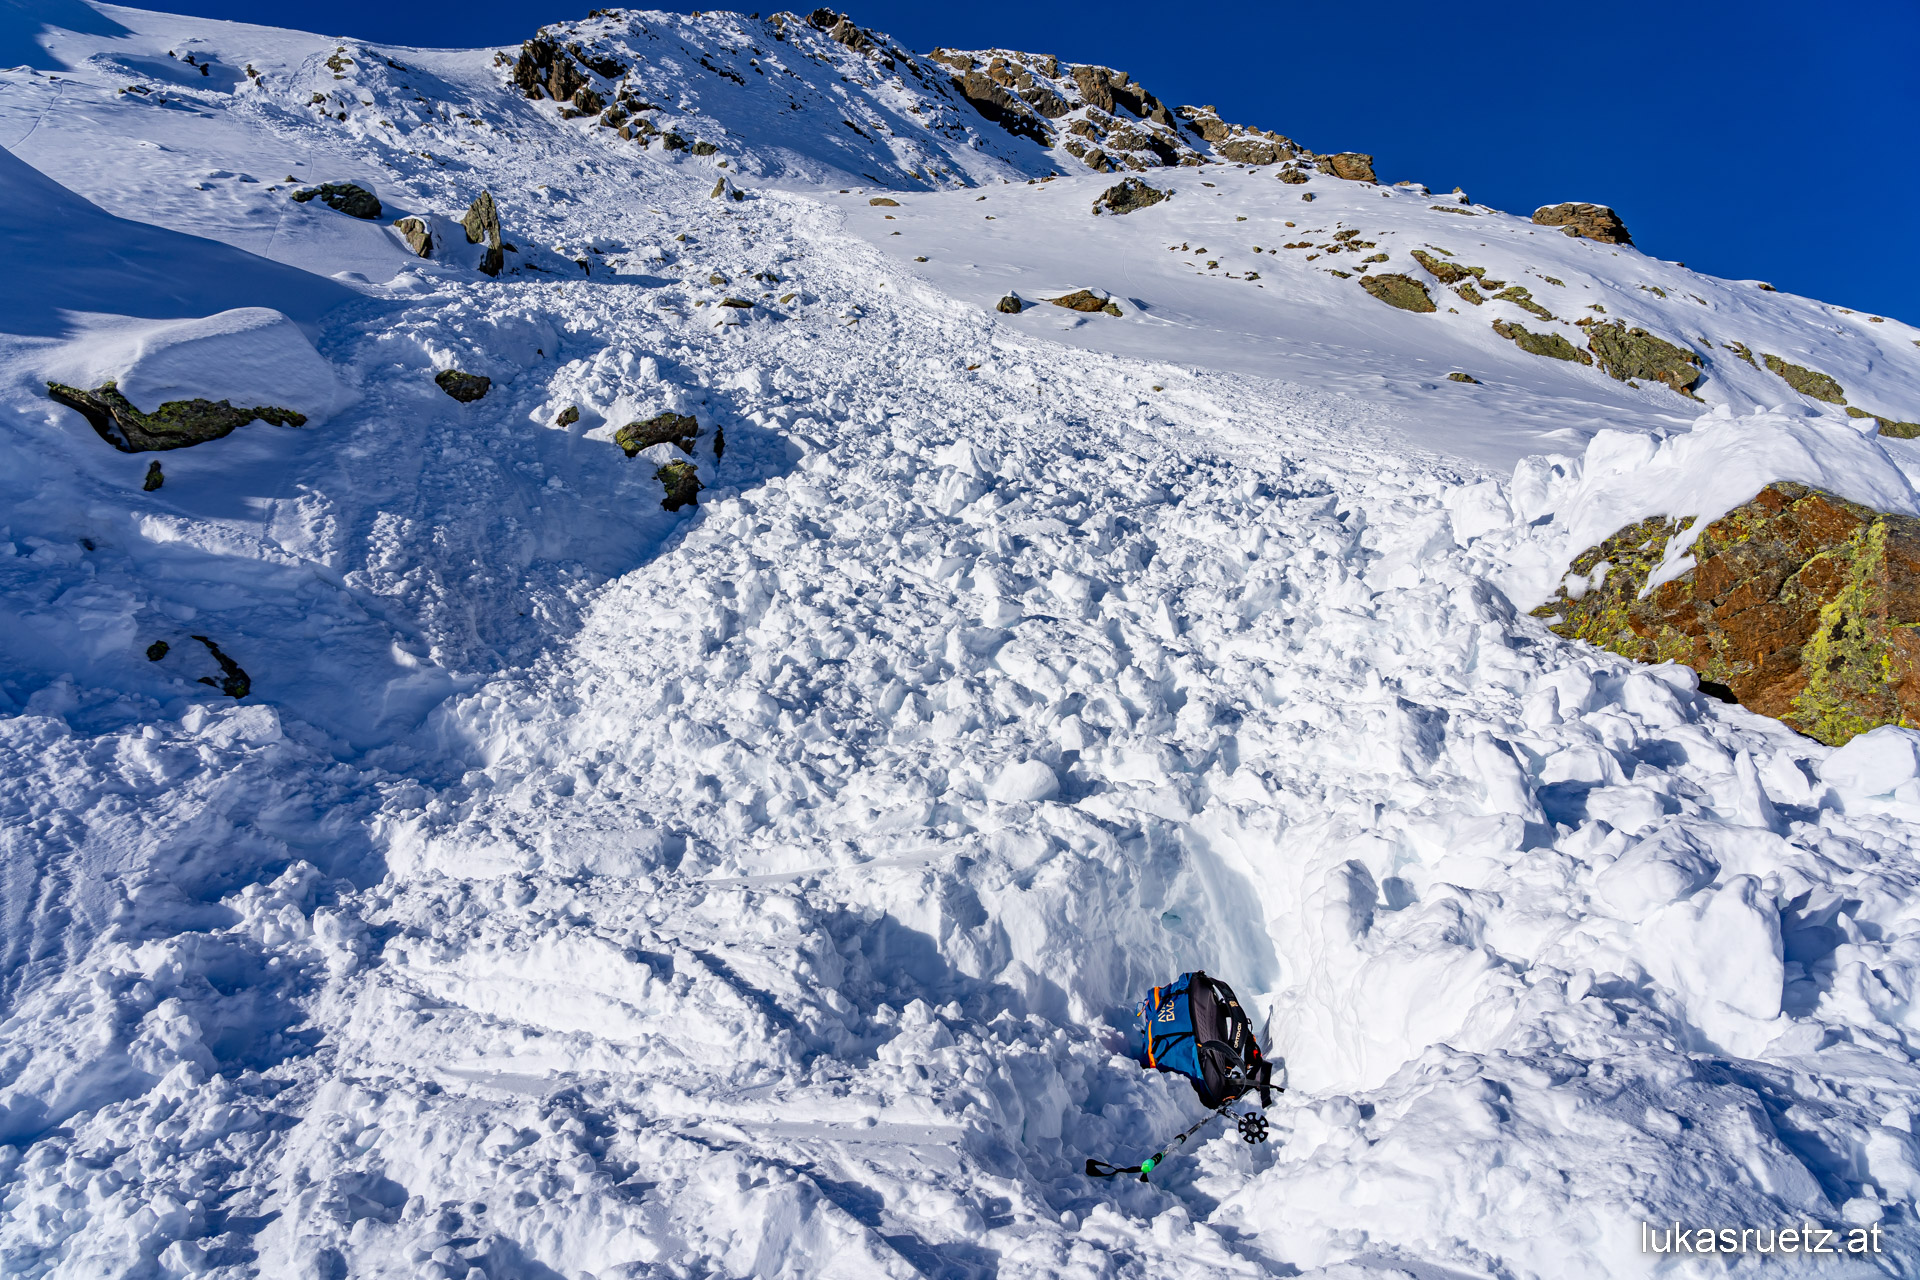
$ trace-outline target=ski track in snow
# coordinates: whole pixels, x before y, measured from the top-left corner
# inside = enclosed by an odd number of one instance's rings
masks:
[[[97,314],[0,337],[6,624],[0,710],[0,1270],[23,1276],[809,1276],[1613,1276],[1657,1273],[1639,1225],[1879,1225],[1886,1252],[1857,1274],[1920,1269],[1914,791],[1867,797],[1815,742],[1701,694],[1685,668],[1642,668],[1554,637],[1500,591],[1559,552],[1574,459],[1523,462],[1537,505],[1481,468],[1606,426],[1668,430],[1696,408],[1518,356],[1512,417],[1484,387],[1429,414],[1390,363],[1233,353],[1264,316],[1183,297],[1189,331],[990,310],[1004,284],[942,273],[941,256],[974,258],[975,190],[915,194],[916,246],[823,167],[714,201],[712,164],[623,149],[502,90],[489,53],[388,52],[481,117],[437,163],[296,112],[332,40],[113,9],[126,37],[49,36],[76,72],[0,74],[0,114],[26,160],[106,211],[60,205],[71,225],[171,228],[345,284],[295,316],[358,399],[307,431],[265,427],[164,455],[165,489],[42,394],[44,372],[111,329]],[[1084,1178],[1086,1156],[1137,1158],[1197,1115],[1189,1088],[1126,1060],[1120,1030],[1146,987],[1197,966],[1232,981],[1288,1069],[1265,1147],[1216,1126],[1145,1184]],[[452,262],[417,263],[387,231],[263,193],[299,157],[310,180],[368,174],[392,215],[431,214]],[[664,513],[652,472],[671,447],[624,460],[611,430],[666,408],[699,417],[700,507]],[[271,94],[176,88],[177,119],[112,91],[171,47],[263,69]],[[485,184],[532,270],[490,282],[469,270],[451,220]],[[274,302],[218,268],[123,308],[146,320]],[[1036,246],[1009,278],[1078,287],[1071,223],[1017,214]],[[253,676],[244,704],[204,689],[209,634]],[[398,116],[405,79],[356,49],[355,83]],[[459,406],[429,376],[449,364],[496,378],[486,400]],[[980,191],[1087,206],[1105,178]],[[1258,216],[1299,219],[1295,190],[1266,181]],[[1876,384],[1896,399],[1920,374],[1904,355]],[[1912,458],[1892,442],[1873,453],[1893,485]],[[1717,404],[1762,403],[1737,370]],[[1023,172],[986,154],[972,181]],[[1817,304],[1781,300],[1780,333]]]

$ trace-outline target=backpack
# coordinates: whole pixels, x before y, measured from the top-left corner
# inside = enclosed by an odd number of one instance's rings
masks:
[[[1271,1104],[1272,1064],[1264,1058],[1247,1015],[1229,985],[1196,970],[1154,989],[1136,1008],[1137,1057],[1148,1067],[1188,1077],[1205,1107],[1215,1110],[1257,1088],[1263,1108]]]

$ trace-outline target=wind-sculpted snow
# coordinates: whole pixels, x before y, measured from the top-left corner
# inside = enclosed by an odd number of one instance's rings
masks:
[[[1635,470],[1709,512],[1734,469],[1808,466],[1857,498],[1910,502],[1911,448],[1800,401],[1751,415],[1767,376],[1744,362],[1699,387],[1710,409],[1535,359],[1478,330],[1470,342],[1303,267],[1291,292],[1163,269],[1207,180],[1251,220],[1300,221],[1299,186],[1216,164],[1175,175],[1176,196],[1088,231],[1101,177],[902,196],[898,206],[754,185],[714,200],[718,158],[635,149],[519,96],[492,54],[383,49],[275,31],[111,9],[127,36],[47,35],[71,71],[0,73],[0,142],[109,214],[241,249],[350,297],[329,311],[210,291],[187,318],[140,285],[119,311],[19,324],[0,348],[0,1269],[17,1276],[614,1277],[718,1276],[1657,1275],[1643,1226],[1877,1228],[1874,1260],[1771,1259],[1787,1275],[1920,1269],[1914,822],[1920,821],[1920,734],[1885,728],[1837,752],[1702,693],[1685,667],[1642,667],[1559,638],[1514,606],[1552,588],[1575,532],[1632,508]],[[239,306],[277,307],[349,392],[322,426],[252,427],[166,455],[162,489],[41,387],[87,333],[130,335]],[[1200,1115],[1191,1090],[1122,1056],[1130,1007],[1148,985],[1198,966],[1232,981],[1287,1070],[1264,1147],[1210,1128],[1143,1183],[1086,1179],[1086,1157],[1139,1159]],[[1708,281],[1716,345],[1799,335],[1855,396],[1893,413],[1917,374],[1898,322],[1815,328],[1816,304]],[[416,259],[389,229],[291,199],[286,174],[373,182],[387,213],[456,220],[479,189],[493,191],[517,259],[495,280],[466,257]],[[411,148],[386,142],[378,118],[301,116],[307,82],[419,94]],[[954,261],[1005,213],[1033,247],[976,289]],[[1625,250],[1583,262],[1604,305],[1681,271]],[[1120,294],[1122,315],[991,309],[1009,284],[1034,299],[1089,286]],[[113,92],[171,51],[234,73],[179,76],[166,107]],[[617,446],[619,428],[667,412],[697,419],[692,449]],[[694,464],[700,505],[668,514],[658,468]],[[223,372],[161,342],[169,389]],[[1377,188],[1313,177],[1351,225]],[[226,697],[201,635],[248,671],[250,696]],[[658,40],[695,39],[709,19],[637,16]],[[1541,277],[1604,251],[1551,235]],[[493,380],[470,405],[434,385],[448,367]],[[1518,279],[1523,242],[1474,262]],[[1432,380],[1477,351],[1481,386]]]

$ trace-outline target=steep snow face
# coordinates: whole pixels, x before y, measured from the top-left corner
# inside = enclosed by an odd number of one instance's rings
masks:
[[[1911,419],[1912,333],[1520,224],[1366,184],[1217,165],[1153,175],[1175,195],[1123,218],[1090,212],[1104,176],[866,199],[816,128],[777,148],[711,154],[644,147],[513,87],[514,50],[429,53],[116,9],[42,35],[64,70],[0,72],[5,248],[37,286],[0,329],[0,1258],[17,1275],[648,1276],[1652,1275],[1646,1226],[1838,1227],[1892,1275],[1920,1270],[1914,822],[1920,821],[1920,734],[1887,728],[1835,752],[1702,694],[1685,668],[1641,668],[1561,640],[1518,611],[1588,528],[1634,510],[1636,475],[1708,510],[1741,475],[1814,477],[1867,501],[1912,503],[1912,450],[1720,353],[1731,340],[1837,377],[1852,404]],[[1190,1089],[1122,1057],[1129,1007],[1149,984],[1198,966],[1234,983],[1290,1077],[1261,1148],[1211,1128],[1145,1183],[1085,1179],[1086,1157],[1139,1159],[1200,1115]],[[1706,335],[1703,404],[1520,352],[1489,329],[1505,302],[1406,314],[1320,267],[1423,245],[1526,288],[1563,320],[1559,289],[1681,342]],[[155,395],[339,390],[332,419],[141,457],[114,452],[40,386],[83,355]],[[747,20],[628,14],[614,21],[669,91]],[[488,279],[456,219],[482,188],[500,201],[510,266]],[[330,179],[370,185],[386,215],[367,223],[289,195]],[[614,432],[665,411],[695,416],[698,437],[624,456]],[[1044,172],[1042,155],[957,148],[959,177]],[[1121,314],[992,308],[1086,286],[1113,294]],[[669,514],[657,468],[693,463],[701,504]],[[452,250],[419,260],[389,225],[424,218]],[[485,398],[460,404],[433,382],[447,368],[492,378]],[[222,695],[216,647],[252,679],[245,700]]]

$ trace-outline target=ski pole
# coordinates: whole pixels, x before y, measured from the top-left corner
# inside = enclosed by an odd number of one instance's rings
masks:
[[[1087,1158],[1085,1170],[1087,1176],[1105,1178],[1121,1174],[1138,1173],[1140,1182],[1148,1182],[1147,1175],[1163,1161],[1168,1150],[1181,1144],[1215,1118],[1226,1113],[1235,1100],[1230,1100],[1178,1134],[1161,1149],[1145,1159],[1137,1166],[1119,1167],[1091,1158]]]

